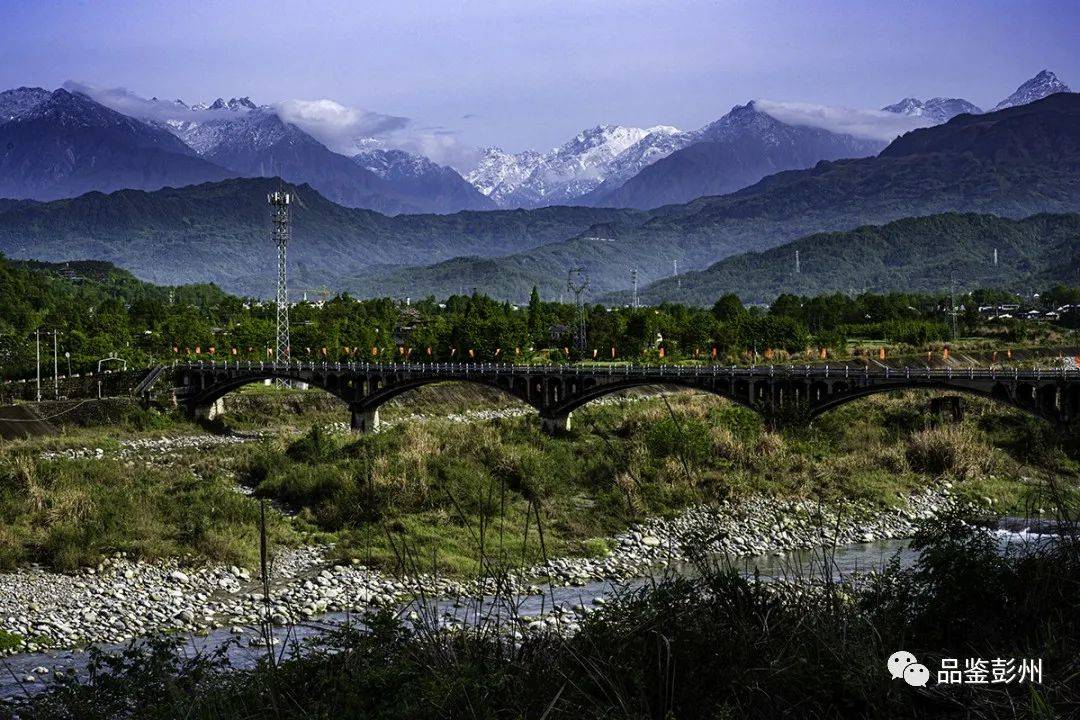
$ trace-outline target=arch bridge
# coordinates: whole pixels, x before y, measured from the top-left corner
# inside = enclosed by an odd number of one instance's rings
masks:
[[[349,405],[352,429],[361,433],[378,428],[380,407],[392,398],[423,385],[441,382],[472,382],[496,388],[537,409],[544,430],[552,434],[570,429],[571,412],[592,400],[628,388],[652,385],[673,385],[710,392],[750,408],[773,420],[785,408],[797,408],[796,416],[807,421],[832,408],[872,394],[905,389],[937,389],[971,394],[1000,401],[1062,426],[1080,418],[1080,369],[987,369],[873,368],[866,366],[777,366],[549,365],[545,366],[481,363],[302,363],[208,362],[155,367],[137,389],[146,398],[163,379],[170,378],[172,396],[196,417],[211,418],[221,410],[223,396],[245,385],[270,380],[282,380],[321,388]]]

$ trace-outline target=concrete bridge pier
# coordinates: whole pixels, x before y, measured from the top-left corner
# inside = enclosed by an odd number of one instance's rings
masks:
[[[564,414],[551,416],[541,415],[541,425],[542,431],[549,435],[553,436],[569,432],[571,428],[571,417],[572,413],[568,412]]]
[[[358,405],[350,405],[351,417],[351,428],[354,433],[362,434],[376,431],[380,425],[380,421],[378,408],[369,409]]]
[[[211,421],[223,414],[225,410],[223,398],[220,398],[206,405],[198,405],[191,408],[190,413],[193,419],[197,421]]]

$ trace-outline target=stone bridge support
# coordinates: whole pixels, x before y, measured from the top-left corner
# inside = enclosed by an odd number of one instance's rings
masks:
[[[196,405],[192,407],[190,413],[193,419],[197,421],[211,421],[217,418],[225,412],[224,403],[224,398],[219,398],[209,403]]]
[[[550,415],[541,415],[541,427],[542,431],[549,435],[555,436],[569,432],[571,429],[571,412],[561,413],[563,414]]]
[[[350,424],[351,430],[355,433],[365,433],[374,432],[378,430],[380,426],[379,408],[372,408],[357,404],[350,404],[351,421]]]

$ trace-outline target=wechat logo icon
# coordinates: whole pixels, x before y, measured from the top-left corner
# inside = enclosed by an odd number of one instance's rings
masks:
[[[890,656],[887,663],[890,674],[893,679],[902,679],[912,687],[922,687],[926,685],[929,679],[929,671],[926,666],[919,663],[913,654],[905,651],[897,651]]]

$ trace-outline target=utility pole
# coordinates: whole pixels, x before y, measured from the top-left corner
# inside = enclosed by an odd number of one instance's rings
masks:
[[[268,194],[268,202],[271,208],[272,236],[278,251],[278,273],[276,295],[276,341],[275,364],[279,365],[288,364],[290,357],[289,308],[287,284],[287,248],[290,238],[290,204],[293,196],[282,190]]]
[[[53,332],[53,344],[54,366],[54,399],[59,399],[58,368],[58,331],[54,329]]]
[[[39,404],[42,400],[41,393],[41,358],[40,335],[40,329],[35,330],[36,350],[36,400]]]
[[[955,287],[955,276],[950,276],[950,305],[951,327],[951,336],[954,343],[957,337],[956,316]]]
[[[801,272],[800,259],[799,250],[795,250],[795,274],[800,274]]]
[[[631,307],[635,309],[639,307],[638,288],[638,272],[636,268],[630,270],[631,281],[632,285],[632,300]]]
[[[586,320],[583,302],[583,296],[589,285],[589,276],[583,274],[584,268],[573,268],[568,271],[567,289],[575,295],[578,315],[577,342],[577,348],[581,353],[585,353],[587,342],[587,335]]]

